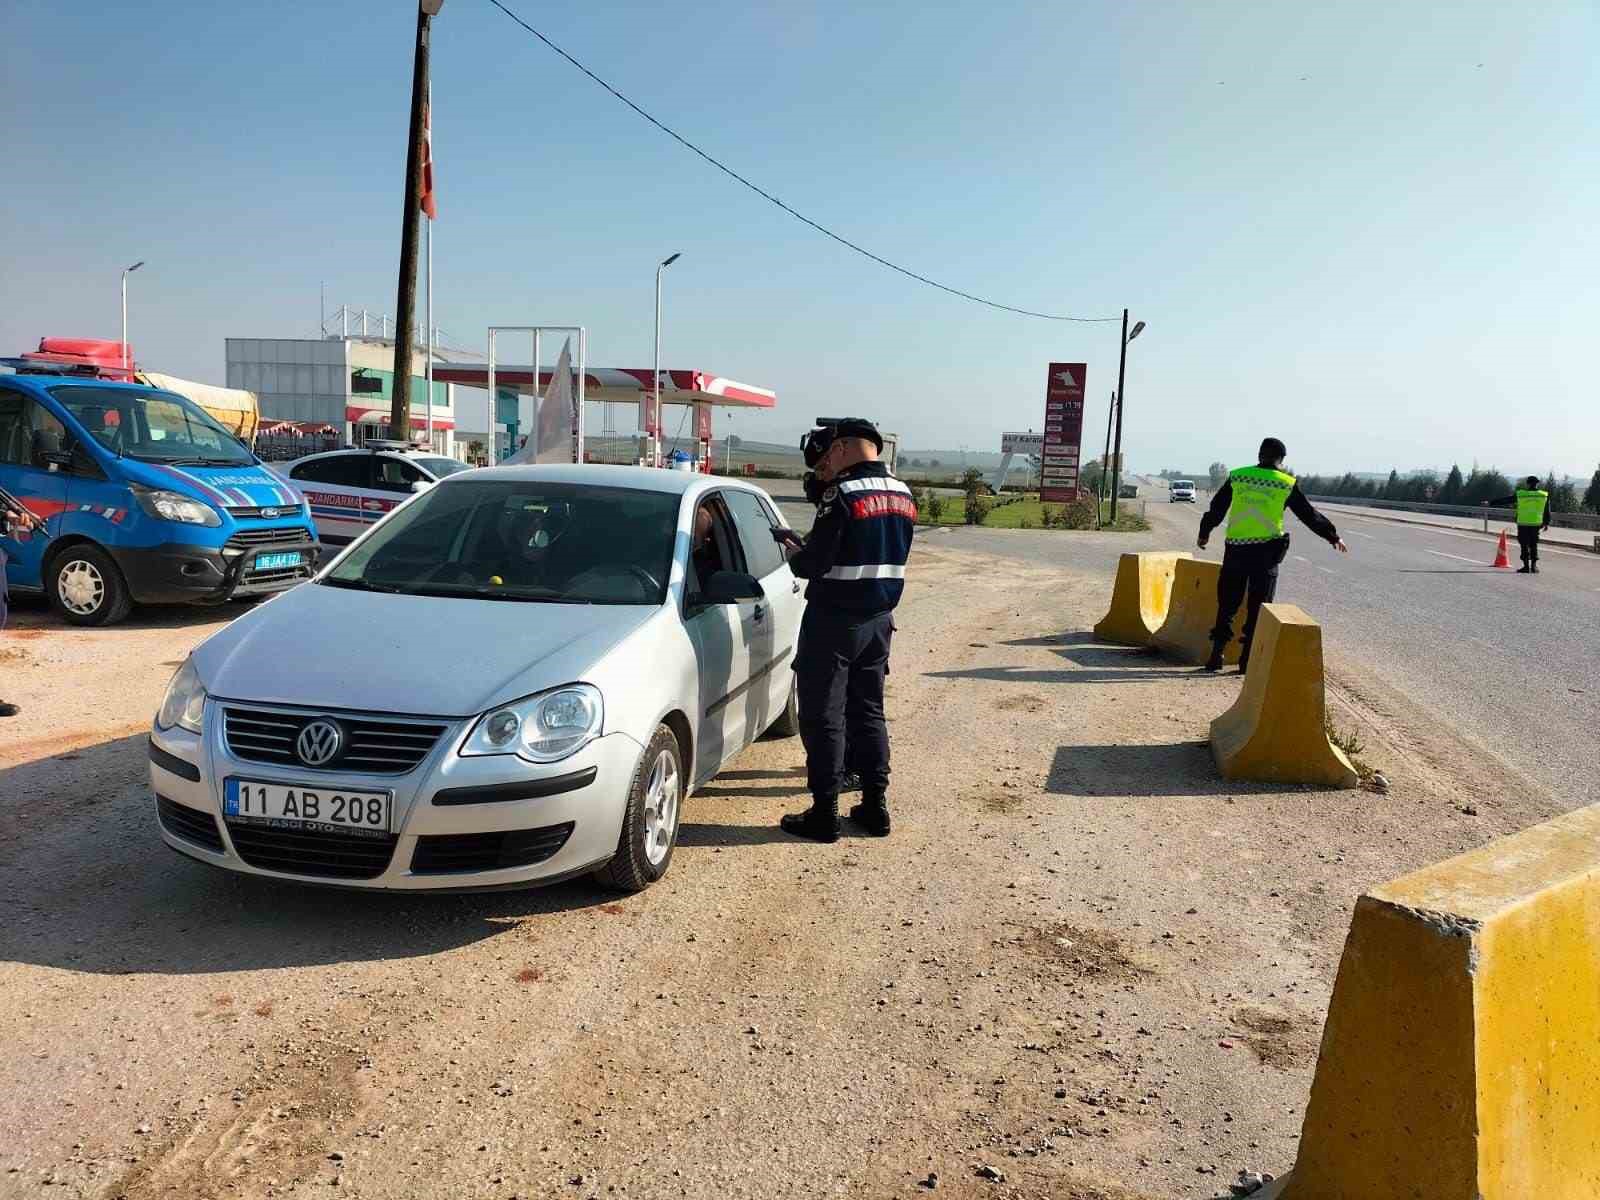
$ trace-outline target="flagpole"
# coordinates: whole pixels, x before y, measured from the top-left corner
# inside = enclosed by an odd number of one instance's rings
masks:
[[[429,452],[434,452],[434,400],[433,389],[435,338],[434,320],[432,310],[432,276],[433,270],[432,233],[434,218],[428,217],[426,231],[426,257],[427,287],[425,300],[427,335],[427,348],[425,393],[427,408],[427,435]],[[427,118],[428,126],[427,130],[430,167],[432,162],[431,97],[431,78],[428,84],[427,100],[428,104]]]

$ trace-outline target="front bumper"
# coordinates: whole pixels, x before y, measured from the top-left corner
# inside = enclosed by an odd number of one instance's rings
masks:
[[[472,721],[454,721],[424,761],[405,775],[314,771],[233,758],[223,740],[219,705],[209,702],[204,737],[179,729],[151,731],[149,771],[162,838],[171,848],[190,857],[237,872],[308,883],[374,890],[480,890],[552,883],[594,868],[615,855],[629,789],[643,749],[625,733],[606,734],[563,762],[535,766],[512,756],[457,757],[455,752]],[[264,782],[291,783],[330,792],[393,792],[392,828],[387,839],[350,840],[349,855],[339,854],[343,835],[289,834],[263,849],[261,827],[232,822],[223,815],[223,787],[229,777]]]
[[[145,604],[220,603],[232,598],[280,592],[312,577],[322,547],[308,535],[303,540],[269,544],[247,549],[168,543],[153,547],[108,547],[136,602]],[[297,552],[302,555],[299,566],[267,570],[254,567],[258,555]]]

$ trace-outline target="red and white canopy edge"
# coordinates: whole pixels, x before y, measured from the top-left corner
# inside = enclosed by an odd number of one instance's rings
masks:
[[[704,371],[662,370],[662,403],[718,406],[757,409],[775,408],[778,401],[774,391],[742,383]],[[585,401],[609,403],[637,403],[651,392],[651,368],[588,368],[584,375]],[[536,382],[532,365],[495,364],[496,387],[513,388],[522,394],[541,394],[553,377],[553,368],[541,367]],[[484,389],[488,386],[486,364],[434,363],[434,381]]]

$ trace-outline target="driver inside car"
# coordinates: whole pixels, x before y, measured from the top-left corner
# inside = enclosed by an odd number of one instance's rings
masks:
[[[571,505],[564,501],[554,501],[542,506],[525,505],[510,516],[506,536],[507,546],[510,552],[500,571],[507,583],[553,587],[555,561],[558,544],[569,531],[572,523]]]

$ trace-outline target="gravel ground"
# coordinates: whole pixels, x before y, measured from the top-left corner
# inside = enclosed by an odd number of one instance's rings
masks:
[[[240,880],[170,854],[157,839],[144,782],[144,726],[175,663],[228,612],[180,613],[109,631],[64,630],[35,610],[0,638],[4,690],[27,709],[0,734],[0,1126],[0,1196],[253,1197],[336,1193],[365,1197],[970,1196],[1120,1200],[1211,1196],[1244,1168],[1281,1172],[1291,1164],[1320,1028],[1353,897],[1364,887],[1550,815],[1555,798],[1463,745],[1354,663],[1335,683],[1337,717],[1363,729],[1392,792],[1267,791],[1219,782],[1202,739],[1239,684],[1090,640],[1118,549],[1150,544],[1141,537],[964,531],[923,536],[914,558],[891,677],[896,835],[816,847],[778,834],[777,815],[804,803],[797,741],[760,742],[690,801],[671,874],[643,896],[620,899],[579,882],[540,892],[442,897],[349,894]],[[1057,566],[1028,565],[1016,538],[1049,538]]]

